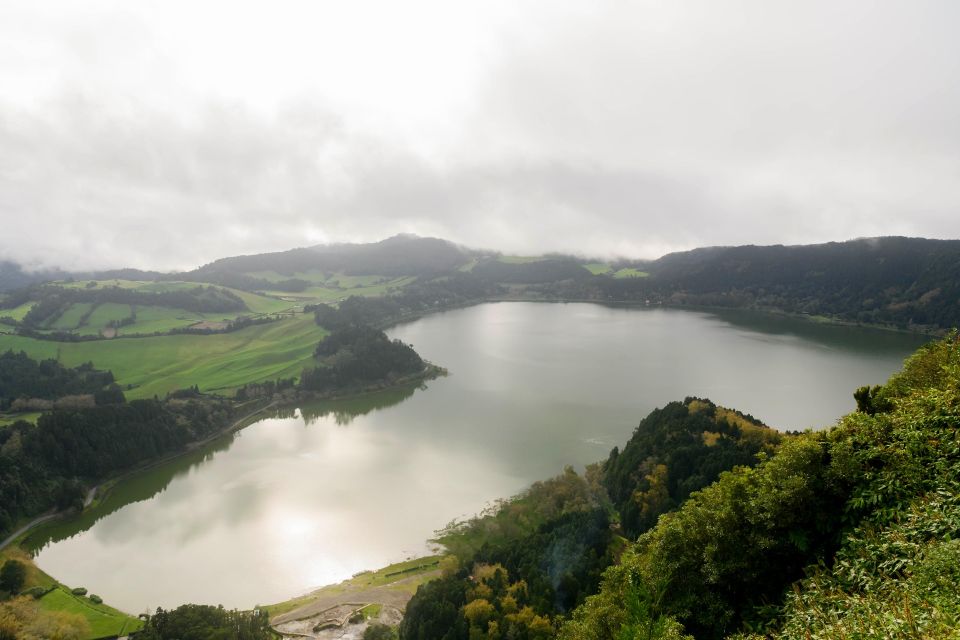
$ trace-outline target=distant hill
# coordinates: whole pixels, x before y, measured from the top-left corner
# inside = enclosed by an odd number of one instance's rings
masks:
[[[790,312],[834,316],[856,322],[947,327],[960,324],[960,241],[897,237],[883,237],[817,245],[713,247],[667,255],[647,265],[652,277],[644,285],[647,293],[657,293],[665,303],[774,308]]]
[[[323,245],[280,252],[224,258],[184,274],[176,274],[177,279],[222,283],[236,287],[235,283],[221,281],[234,279],[238,276],[271,272],[292,278],[301,273],[314,271],[340,273],[351,276],[368,275],[397,276],[410,276],[432,274],[453,270],[469,261],[472,252],[445,240],[407,235],[398,235],[376,243]]]
[[[61,280],[96,280],[119,279],[150,281],[157,280],[161,274],[157,272],[127,268],[101,271],[75,272],[64,271],[58,268],[46,270],[26,271],[19,265],[9,261],[0,261],[0,292],[13,291],[34,284],[45,282]]]
[[[503,256],[495,252],[468,249],[442,239],[400,235],[376,243],[324,245],[271,253],[223,258],[189,272],[165,275],[128,269],[94,273],[28,272],[9,262],[0,262],[0,293],[50,279],[107,279],[184,281],[213,284],[308,302],[338,300],[354,295],[391,295],[410,284],[413,278],[425,280],[468,272],[486,290],[506,284],[510,296],[522,299],[573,300],[748,308],[827,317],[844,321],[919,330],[939,330],[960,325],[960,240],[884,237],[814,245],[709,247],[669,254],[653,261],[590,262],[570,256]]]

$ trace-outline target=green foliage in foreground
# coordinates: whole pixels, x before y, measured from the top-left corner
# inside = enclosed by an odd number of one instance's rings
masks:
[[[167,611],[158,608],[155,614],[149,619],[142,632],[137,635],[138,640],[267,640],[273,638],[270,628],[267,614],[259,610],[249,611],[227,610],[220,606],[186,604],[172,610]]]
[[[922,349],[906,363],[903,372],[869,395],[884,401],[870,404],[873,413],[858,412],[848,415],[831,431],[805,434],[784,444],[776,455],[754,469],[740,469],[723,474],[718,482],[695,494],[676,512],[662,517],[657,527],[645,534],[604,577],[602,590],[576,611],[559,635],[568,640],[598,640],[602,638],[678,638],[687,632],[698,638],[721,638],[741,634],[797,640],[813,638],[955,638],[960,627],[958,545],[960,534],[960,346],[955,335]]]
[[[65,587],[59,586],[50,591],[38,601],[40,612],[46,616],[71,618],[86,621],[79,627],[85,631],[77,637],[84,638],[101,638],[125,634],[139,629],[142,624],[139,620],[101,603],[96,602],[90,598],[71,594]]]
[[[591,465],[583,477],[569,467],[563,475],[534,485],[513,500],[503,501],[471,521],[451,524],[437,539],[452,553],[444,578],[423,587],[410,603],[399,634],[405,639],[447,638],[468,640],[482,635],[486,639],[552,638],[565,615],[598,589],[602,572],[616,560],[628,542],[618,535],[615,505],[625,529],[644,530],[655,524],[658,516],[672,509],[689,494],[736,465],[756,464],[758,453],[775,451],[783,436],[743,414],[717,406],[707,400],[689,398],[652,412],[640,425],[621,454],[616,448],[604,465]]]

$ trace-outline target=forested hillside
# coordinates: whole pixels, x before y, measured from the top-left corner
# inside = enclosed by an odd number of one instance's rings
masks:
[[[400,632],[401,638],[424,640],[435,638],[551,638],[566,615],[598,589],[602,571],[615,562],[628,543],[624,536],[648,527],[689,493],[713,481],[719,473],[738,464],[755,465],[757,452],[773,453],[783,436],[745,416],[700,399],[689,398],[652,412],[639,426],[621,455],[615,449],[607,463],[590,466],[583,477],[569,468],[562,476],[533,485],[527,492],[470,521],[452,524],[437,538],[450,553],[444,578],[424,586],[409,604]],[[620,513],[630,513],[631,520],[621,522]],[[608,498],[607,488],[613,489],[614,503]],[[617,510],[628,502],[632,507]]]
[[[113,374],[108,371],[97,371],[90,362],[75,368],[67,368],[55,360],[35,361],[22,352],[8,351],[0,355],[0,410],[9,410],[15,401],[28,402],[35,399],[51,401],[70,396],[89,395],[92,401],[96,402],[96,394],[101,393],[101,399],[107,399],[103,389],[114,382]]]
[[[960,345],[955,334],[918,352],[877,394],[885,409],[850,413],[832,430],[804,434],[785,443],[777,454],[754,469],[737,469],[692,497],[676,512],[663,517],[654,529],[640,537],[617,566],[607,571],[600,594],[587,600],[560,633],[569,640],[622,637],[674,638],[689,634],[697,638],[724,638],[736,633],[783,638],[891,637],[953,637],[960,625],[958,600],[960,547],[954,542],[960,532],[960,437]]]
[[[652,290],[668,303],[763,307],[797,313],[833,316],[855,322],[925,327],[951,327],[960,324],[960,241],[929,240],[918,238],[887,237],[807,246],[752,246],[708,248],[668,255],[650,264]]]
[[[441,239],[400,235],[372,244],[354,244],[324,245],[274,253],[224,258],[187,273],[175,275],[177,279],[216,283],[249,290],[273,288],[269,282],[256,274],[272,272],[294,279],[296,274],[310,271],[337,272],[349,275],[417,276],[451,271],[469,261],[469,251]]]
[[[656,411],[643,421],[628,444],[582,478],[571,471],[470,522],[452,527],[441,538],[453,555],[444,578],[419,588],[401,627],[400,638],[564,638],[568,640],[718,638],[760,639],[861,638],[954,638],[960,626],[960,426],[960,341],[955,333],[918,351],[886,385],[857,391],[858,409],[829,430],[777,437],[748,417],[693,398]],[[709,454],[701,455],[697,439],[717,453],[726,470],[715,469]]]

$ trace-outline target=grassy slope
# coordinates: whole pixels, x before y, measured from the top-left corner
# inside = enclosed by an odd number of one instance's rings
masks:
[[[41,609],[48,611],[60,611],[73,614],[78,614],[86,618],[90,626],[90,633],[89,638],[99,638],[122,635],[138,629],[142,626],[142,622],[104,604],[96,604],[87,597],[77,596],[61,585],[54,589],[39,600]]]
[[[0,310],[0,317],[10,317],[17,321],[21,321],[36,303],[35,301],[30,301],[11,309]]]
[[[211,313],[194,312],[176,308],[157,306],[139,306],[134,308],[137,318],[136,322],[118,329],[118,335],[147,335],[186,327],[202,321],[219,322],[233,320],[242,316],[269,314],[288,312],[298,306],[298,302],[221,287],[232,292],[243,300],[248,309],[238,311]],[[83,327],[79,327],[80,319],[94,306],[89,303],[76,303],[46,328],[61,331],[71,331],[81,335],[98,335],[110,321],[120,320],[130,316],[132,310],[129,305],[110,303],[101,304],[91,313]],[[146,292],[163,292],[190,289],[200,286],[207,286],[192,282],[155,282],[124,280],[105,280],[98,281],[58,282],[60,286],[77,289],[101,289],[109,287],[116,287]],[[2,313],[20,321],[35,303],[30,302]],[[364,295],[378,295],[375,291]]]
[[[25,413],[4,414],[0,414],[0,427],[6,426],[21,420],[35,424],[41,413],[39,412],[23,412]]]
[[[82,615],[90,624],[90,633],[84,640],[116,635],[133,631],[143,626],[141,621],[105,604],[96,605],[86,597],[73,595],[67,587],[60,585],[57,581],[37,567],[28,553],[15,544],[0,552],[0,564],[10,558],[18,560],[27,566],[27,575],[23,590],[36,586],[46,589],[55,588],[44,596],[39,602],[42,609],[46,611],[61,611]]]
[[[541,256],[500,256],[496,259],[501,263],[510,264],[522,264],[538,262],[548,259]]]
[[[209,335],[180,335],[70,343],[60,343],[0,334],[0,350],[22,350],[36,358],[54,358],[58,356],[65,365],[74,366],[91,360],[97,368],[113,370],[119,384],[136,386],[126,394],[131,398],[160,396],[171,390],[197,384],[204,391],[226,392],[248,382],[298,376],[311,361],[314,347],[327,333],[315,324],[311,314],[300,314],[295,317],[230,333]]]
[[[93,305],[90,303],[78,303],[70,306],[70,308],[66,311],[55,321],[47,326],[48,328],[66,331],[72,330],[78,328],[84,315],[90,311]]]
[[[592,273],[592,274],[597,275],[609,273],[612,269],[609,264],[601,263],[590,263],[586,264],[581,265]]]
[[[98,306],[90,315],[86,325],[76,332],[85,335],[97,335],[110,321],[119,321],[131,315],[131,309],[130,305],[114,303],[105,303]]]

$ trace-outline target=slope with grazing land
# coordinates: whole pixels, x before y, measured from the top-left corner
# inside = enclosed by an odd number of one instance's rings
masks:
[[[284,378],[299,377],[304,367],[312,364],[314,349],[327,332],[315,323],[311,314],[300,314],[281,321],[248,327],[234,332],[209,335],[176,335],[99,341],[62,343],[11,335],[0,335],[0,350],[24,351],[33,358],[56,358],[69,367],[92,361],[98,368],[111,370],[130,398],[148,398],[181,388],[197,385],[204,392],[229,393],[246,383]]]

